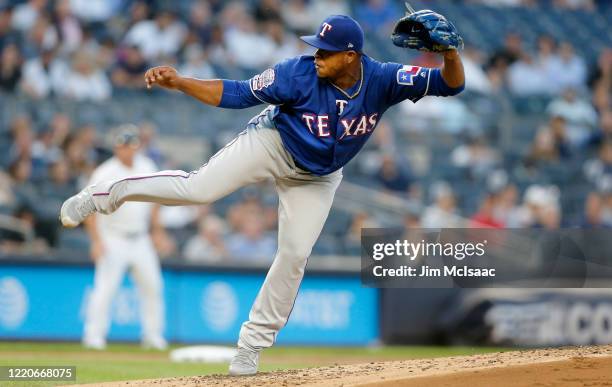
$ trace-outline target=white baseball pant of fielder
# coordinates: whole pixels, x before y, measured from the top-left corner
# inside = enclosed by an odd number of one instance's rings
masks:
[[[270,178],[274,180],[279,197],[278,249],[275,258],[249,314],[249,320],[242,325],[237,346],[257,351],[272,346],[279,330],[286,324],[294,304],[308,258],[328,216],[336,190],[342,178],[342,169],[325,176],[316,176],[298,168],[284,146],[278,132],[270,118],[270,107],[249,123],[246,130],[213,156],[199,170],[189,173],[182,171],[165,171],[95,184],[91,189],[97,211],[106,214],[114,213],[124,202],[135,201],[153,202],[168,205],[186,205],[211,203],[246,185]]]

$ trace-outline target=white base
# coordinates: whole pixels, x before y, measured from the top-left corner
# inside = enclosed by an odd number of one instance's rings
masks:
[[[170,357],[171,361],[176,362],[217,363],[229,363],[236,353],[238,351],[234,348],[219,346],[211,346],[204,345],[200,346],[191,346],[177,349],[170,352]]]

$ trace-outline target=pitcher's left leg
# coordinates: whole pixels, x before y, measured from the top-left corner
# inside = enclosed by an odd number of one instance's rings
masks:
[[[329,214],[335,192],[342,178],[341,170],[326,176],[318,177],[307,175],[303,178],[277,179],[277,189],[279,196],[279,215],[278,248],[275,258],[251,310],[248,321],[243,324],[238,344],[239,348],[254,353],[273,344],[278,332],[286,323],[292,310],[303,276],[307,260]],[[239,367],[247,371],[241,374],[255,373],[258,365],[251,362],[251,366]]]

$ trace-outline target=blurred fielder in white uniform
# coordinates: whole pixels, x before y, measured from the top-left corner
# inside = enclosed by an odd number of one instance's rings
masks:
[[[151,203],[128,203],[110,216],[92,216],[86,220],[85,225],[91,240],[91,257],[95,263],[94,287],[90,297],[87,309],[83,341],[84,346],[94,349],[104,349],[106,345],[106,338],[110,324],[111,304],[127,270],[131,268],[131,274],[138,290],[141,309],[142,335],[142,345],[148,348],[165,349],[167,344],[163,336],[164,316],[163,287],[159,261],[150,233],[164,233],[158,221],[159,206]],[[157,170],[153,161],[138,152],[140,144],[138,131],[135,126],[125,125],[118,128],[113,140],[114,156],[102,164],[93,172],[90,183],[142,174],[148,174]]]

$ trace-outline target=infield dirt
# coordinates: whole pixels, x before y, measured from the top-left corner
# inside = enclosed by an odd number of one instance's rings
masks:
[[[364,364],[341,365],[293,370],[287,370],[261,373],[251,377],[231,377],[224,375],[217,375],[148,380],[115,382],[86,385],[107,387],[140,386],[174,387],[185,386],[296,386],[367,386],[372,387],[411,386],[425,386],[429,387],[446,386],[493,386],[497,387],[542,386],[550,387],[563,386],[612,386],[612,344],[608,346],[541,349],[535,350],[501,352],[479,355],[383,362],[372,362]]]

